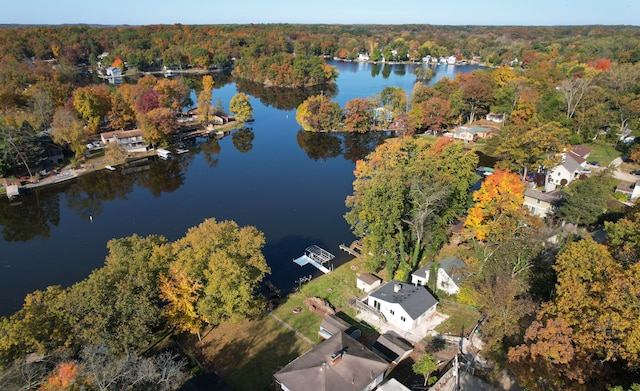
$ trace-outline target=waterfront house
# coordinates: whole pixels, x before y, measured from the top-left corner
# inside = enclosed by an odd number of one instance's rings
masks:
[[[385,372],[389,366],[388,362],[344,332],[340,332],[320,343],[308,352],[300,356],[273,375],[280,390],[289,391],[305,391],[309,390],[324,391],[334,390],[349,391],[371,391],[383,381]]]
[[[359,338],[361,334],[360,330],[334,314],[330,314],[324,317],[320,325],[319,332],[319,337],[323,339],[328,339],[334,335],[343,332],[355,339]]]
[[[542,192],[532,189],[527,189],[524,193],[524,206],[530,210],[531,214],[544,218],[553,215],[566,197],[565,193],[558,189],[547,192]]]
[[[392,280],[387,283],[369,295],[366,299],[366,304],[383,314],[388,323],[404,331],[411,332],[415,329],[425,320],[436,312],[436,307],[438,302],[424,286],[416,286],[406,283]]]
[[[506,119],[506,115],[505,113],[497,114],[499,113],[495,113],[491,112],[493,113],[488,113],[485,118],[486,118],[486,120],[498,123],[503,123]]]
[[[55,165],[63,163],[64,157],[63,153],[62,148],[57,145],[50,143],[44,149],[43,155],[44,157],[43,163],[50,165]]]
[[[110,143],[116,143],[120,145],[128,152],[144,152],[148,150],[148,145],[144,141],[142,135],[142,130],[138,129],[126,131],[125,130],[105,132],[100,134],[103,145],[107,146]]]
[[[120,68],[116,67],[108,67],[105,72],[106,76],[110,78],[120,78],[122,77],[122,73]]]

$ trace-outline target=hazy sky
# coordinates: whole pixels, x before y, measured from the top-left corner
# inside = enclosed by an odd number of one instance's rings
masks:
[[[592,24],[615,25],[640,25],[640,0],[419,0],[259,0],[105,0],[101,1],[79,0],[0,0],[0,24],[124,24],[137,25],[182,23],[189,24],[301,23],[371,24],[402,24],[406,23],[448,25],[575,25]]]

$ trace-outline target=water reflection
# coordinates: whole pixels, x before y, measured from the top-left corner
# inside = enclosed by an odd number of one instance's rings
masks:
[[[25,197],[17,202],[10,202],[7,200],[0,201],[0,225],[3,226],[2,231],[2,235],[5,241],[10,242],[27,242],[37,237],[50,238],[51,226],[57,226],[60,222],[60,199],[58,193],[39,194],[36,192],[33,196]]]
[[[340,137],[334,133],[328,133],[310,132],[303,130],[299,130],[296,137],[299,145],[306,153],[308,157],[314,160],[324,160],[340,156],[342,152],[342,143]]]
[[[348,133],[344,134],[344,158],[354,163],[364,158],[386,139],[392,136],[392,132],[369,132],[364,134]]]
[[[246,153],[250,151],[253,147],[253,142],[255,135],[251,128],[243,128],[236,131],[232,134],[232,142],[234,146],[238,151],[242,153]]]
[[[65,193],[67,200],[67,207],[77,213],[83,220],[87,220],[94,216],[99,216],[102,212],[102,204],[106,201],[110,201],[116,199],[126,199],[127,194],[131,193],[136,179],[132,176],[123,175],[121,172],[112,172],[103,171],[90,175],[80,176],[69,188]]]
[[[157,163],[152,165],[149,170],[140,174],[138,181],[138,185],[149,190],[154,197],[159,197],[163,192],[168,193],[175,191],[183,185],[185,181],[185,173],[193,158],[190,154],[184,154],[166,160],[158,159]]]
[[[337,86],[333,84],[303,88],[266,87],[261,83],[257,83],[246,80],[237,80],[237,90],[244,93],[259,99],[262,104],[282,110],[291,110],[295,109],[310,96],[322,94],[331,98],[337,96]]]

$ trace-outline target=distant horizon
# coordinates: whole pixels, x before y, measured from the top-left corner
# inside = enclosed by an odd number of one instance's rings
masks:
[[[238,5],[227,2],[213,3],[207,0],[192,0],[186,3],[164,0],[155,0],[152,7],[146,2],[139,1],[111,0],[106,8],[85,0],[30,0],[21,4],[11,0],[0,0],[0,5],[3,11],[0,15],[0,25],[52,26],[63,25],[126,26],[169,25],[242,25],[257,24],[261,25],[282,24],[305,25],[409,25],[515,27],[611,26],[640,26],[640,0],[611,0],[607,2],[592,0],[539,0],[535,2],[506,2],[502,0],[458,0],[454,2],[426,2],[422,0],[405,0],[400,6],[381,0],[358,1],[328,0],[321,2],[303,2],[287,0],[246,0]]]

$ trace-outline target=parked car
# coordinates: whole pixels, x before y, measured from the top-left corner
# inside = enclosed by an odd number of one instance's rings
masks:
[[[596,161],[589,161],[586,163],[592,166],[596,166],[598,167],[600,166],[600,162]]]
[[[640,170],[632,170],[634,171],[629,172],[633,175],[640,176]]]

